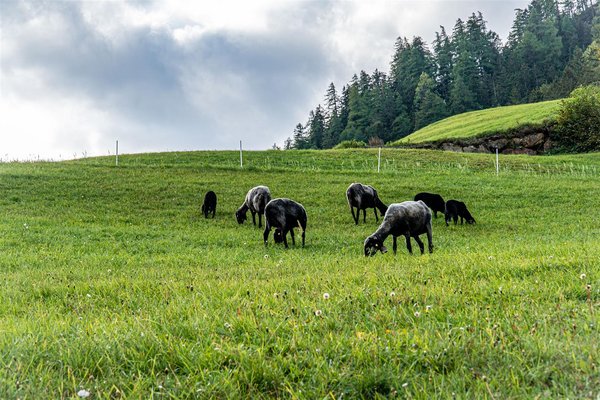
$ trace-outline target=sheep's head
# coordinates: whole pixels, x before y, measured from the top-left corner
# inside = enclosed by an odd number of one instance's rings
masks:
[[[237,210],[235,214],[238,224],[243,224],[244,222],[247,218],[246,212],[242,212],[241,210]]]
[[[376,251],[381,251],[381,253],[387,253],[387,248],[383,245],[383,241],[379,237],[375,236],[369,236],[364,243],[364,252],[365,256],[373,256],[378,252]]]
[[[282,232],[280,228],[276,228],[274,232],[273,238],[275,243],[282,243],[283,241],[283,236]]]

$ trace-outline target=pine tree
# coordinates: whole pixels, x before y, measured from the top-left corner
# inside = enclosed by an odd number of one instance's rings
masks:
[[[298,149],[308,149],[309,147],[308,136],[307,138],[305,127],[300,123],[298,123],[295,128],[293,134],[293,148]]]
[[[310,112],[309,116],[309,120],[307,124],[308,128],[308,142],[311,148],[318,149],[323,149],[323,142],[325,131],[325,117],[323,109],[319,104],[315,110]]]
[[[341,135],[341,140],[353,140],[366,141],[367,138],[366,133],[366,129],[368,125],[368,113],[364,106],[359,89],[358,79],[356,78],[350,87],[348,97],[348,121],[346,126]]]
[[[453,66],[452,57],[452,47],[450,39],[447,35],[444,27],[442,25],[440,33],[436,33],[436,38],[434,42],[434,60],[436,68],[437,84],[437,91],[443,99],[447,100],[449,97],[451,82],[452,77],[451,76]]]
[[[478,67],[474,56],[471,50],[465,24],[461,19],[458,19],[453,29],[452,42],[454,50],[454,58],[453,67],[451,75],[452,79],[452,83],[450,91],[450,106],[453,114],[461,113],[467,111],[478,109],[480,106],[477,101],[477,96],[479,84]]]
[[[414,105],[415,115],[414,129],[417,130],[432,123],[448,116],[448,112],[447,107],[444,101],[435,91],[435,83],[431,77],[426,73],[422,73],[417,86],[414,99],[415,103]]]

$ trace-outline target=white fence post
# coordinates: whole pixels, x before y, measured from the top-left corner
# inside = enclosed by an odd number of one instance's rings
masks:
[[[118,139],[117,141],[116,139],[116,151],[115,155],[116,153],[115,165],[118,166],[119,149]]]
[[[381,158],[381,147],[379,147],[378,156],[378,166],[377,170],[378,174],[380,172]]]
[[[243,168],[243,164],[242,147],[242,142],[240,139],[240,168]]]

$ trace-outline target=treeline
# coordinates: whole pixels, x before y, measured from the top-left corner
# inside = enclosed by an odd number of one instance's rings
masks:
[[[353,140],[378,145],[401,138],[424,126],[446,117],[463,112],[503,105],[516,104],[566,97],[575,87],[600,81],[600,8],[597,0],[534,0],[524,9],[518,9],[507,41],[504,45],[497,34],[488,29],[481,13],[473,14],[465,21],[458,19],[450,34],[443,27],[437,32],[431,50],[421,37],[415,37],[410,41],[403,37],[397,39],[389,73],[376,70],[371,74],[362,71],[339,91],[332,82],[326,90],[323,104],[310,111],[307,123],[297,123],[292,136],[286,140],[284,147],[288,149],[330,148],[343,141]]]

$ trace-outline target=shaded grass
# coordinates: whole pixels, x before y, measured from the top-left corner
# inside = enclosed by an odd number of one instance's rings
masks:
[[[94,398],[137,397],[313,398],[344,397],[484,398],[595,397],[599,390],[597,320],[600,216],[594,211],[600,207],[599,154],[545,157],[503,157],[501,174],[495,177],[492,160],[484,155],[384,149],[382,174],[373,173],[377,163],[372,150],[316,152],[250,152],[245,169],[238,170],[235,152],[198,152],[122,156],[118,169],[109,157],[60,163],[0,164],[1,211],[0,262],[0,398],[76,397],[77,390],[88,389]],[[401,244],[398,255],[387,254],[364,259],[361,241],[378,227],[371,212],[366,223],[354,226],[343,194],[348,185],[355,180],[374,185],[386,203],[407,200],[423,189],[466,201],[478,222],[475,226],[446,226],[441,219],[434,220],[434,254],[410,257]],[[275,197],[290,197],[303,203],[308,211],[307,245],[305,249],[262,244],[262,231],[250,225],[238,225],[232,215],[249,188],[257,184],[268,184]],[[211,188],[219,197],[216,220],[202,218],[199,211],[203,193]]]
[[[392,145],[401,144],[431,142],[448,139],[461,139],[501,133],[509,131],[520,126],[540,125],[547,121],[554,119],[560,104],[560,100],[552,100],[543,102],[499,107],[469,112],[452,116],[429,125],[391,144]]]

